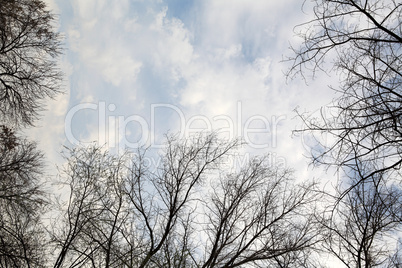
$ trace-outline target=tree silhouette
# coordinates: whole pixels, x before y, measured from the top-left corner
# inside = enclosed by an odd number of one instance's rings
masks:
[[[224,161],[238,145],[237,141],[230,142],[220,141],[214,134],[182,140],[172,137],[168,138],[166,148],[160,156],[162,164],[155,170],[147,166],[146,151],[140,150],[134,155],[113,156],[96,147],[71,149],[63,181],[71,190],[61,217],[55,219],[53,241],[59,253],[54,267],[71,267],[85,264],[94,267],[237,267],[247,265],[267,266],[284,262],[298,263],[301,259],[301,252],[311,249],[317,241],[312,213],[317,196],[314,192],[315,185],[311,183],[294,184],[291,171],[270,167],[265,158],[255,159],[237,171],[230,173],[225,172]]]
[[[325,216],[318,221],[322,224],[324,241],[323,246],[328,252],[335,256],[340,260],[348,267],[398,267],[398,265],[393,266],[398,260],[399,253],[397,249],[400,244],[398,233],[401,231],[402,201],[402,192],[399,187],[392,185],[386,185],[389,183],[382,173],[375,173],[377,175],[364,180],[360,183],[356,183],[356,180],[360,180],[360,174],[352,174],[347,185],[355,185],[340,201],[338,198],[348,186],[338,187],[338,194],[334,196],[337,203],[335,207],[328,205],[328,209],[323,215]]]
[[[322,109],[318,117],[298,113],[306,126],[295,131],[311,133],[319,142],[312,148],[312,163],[328,167],[336,166],[342,177],[336,188],[335,201],[328,205],[328,215],[319,220],[324,228],[324,240],[323,247],[338,258],[348,267],[372,267],[387,264],[391,267],[398,267],[400,260],[400,251],[392,251],[385,236],[398,239],[401,226],[401,199],[402,127],[402,30],[401,26],[402,4],[393,0],[313,0],[314,19],[298,26],[299,34],[303,39],[303,44],[298,48],[293,48],[292,66],[288,74],[289,78],[300,73],[305,78],[306,72],[311,73],[314,78],[319,71],[335,70],[340,80],[339,87],[333,88],[339,96],[332,104]],[[330,136],[324,141],[319,135],[324,133]]]
[[[402,161],[402,105],[402,52],[401,48],[402,40],[401,18],[402,5],[396,1],[390,0],[363,1],[357,0],[330,0],[326,1],[316,0],[314,8],[314,19],[300,26],[299,34],[305,42],[299,49],[294,49],[293,66],[287,75],[291,76],[298,73],[305,74],[305,70],[311,70],[314,76],[318,70],[328,67],[336,70],[342,83],[335,90],[339,92],[340,96],[329,109],[331,113],[322,113],[320,118],[309,119],[305,114],[299,114],[305,123],[305,128],[298,131],[311,131],[315,133],[326,133],[333,137],[335,141],[315,148],[313,162],[351,168],[357,172],[360,164],[378,167],[361,179],[369,178],[379,172],[392,172],[396,169],[400,169]],[[327,65],[324,60],[330,60],[334,63]]]
[[[43,109],[43,99],[47,97],[53,97],[56,93],[60,92],[59,85],[61,77],[61,73],[57,70],[54,58],[60,54],[61,47],[58,33],[54,32],[54,18],[52,14],[45,9],[45,5],[42,1],[36,0],[0,0],[0,115],[3,122],[19,126],[32,125],[34,120],[38,118],[38,111]]]
[[[0,134],[0,265],[3,267],[41,267],[46,263],[45,254],[45,232],[41,220],[41,214],[44,210],[47,200],[41,186],[42,170],[43,164],[42,160],[43,156],[36,148],[36,144],[15,136],[11,130],[2,125],[2,131]]]
[[[0,150],[0,267],[45,267],[47,263],[47,244],[46,233],[42,221],[45,208],[48,203],[42,183],[44,178],[43,161],[44,155],[36,148],[36,144],[16,134],[16,128],[32,125],[45,104],[41,102],[47,97],[52,97],[59,92],[60,73],[57,69],[54,59],[60,52],[60,43],[58,34],[53,30],[54,17],[51,13],[45,10],[45,5],[42,1],[34,0],[0,0]]]

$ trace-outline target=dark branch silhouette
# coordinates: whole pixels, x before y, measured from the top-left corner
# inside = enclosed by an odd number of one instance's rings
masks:
[[[307,209],[313,210],[317,197],[314,183],[294,184],[291,171],[269,167],[265,158],[255,159],[236,172],[228,173],[222,169],[223,161],[239,145],[238,141],[226,142],[218,140],[215,134],[182,140],[172,137],[168,138],[166,148],[160,156],[162,165],[152,171],[145,161],[146,150],[140,150],[134,155],[113,156],[103,152],[97,147],[71,149],[64,180],[70,189],[70,195],[60,218],[55,219],[53,242],[59,252],[54,267],[72,267],[76,264],[98,267],[126,266],[133,267],[239,267],[247,264],[264,265],[285,261],[296,263],[301,260],[301,252],[313,249],[318,240],[312,214]]]
[[[45,9],[45,5],[42,1],[36,0],[0,0],[0,88],[0,117],[3,122],[19,126],[33,125],[34,121],[38,116],[38,112],[42,110],[44,105],[43,100],[47,97],[53,97],[60,91],[60,87],[61,74],[56,65],[55,58],[61,53],[60,39],[58,33],[54,31],[54,18],[52,14]]]

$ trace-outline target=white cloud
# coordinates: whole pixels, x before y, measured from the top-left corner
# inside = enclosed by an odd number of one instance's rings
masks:
[[[265,117],[270,123],[277,118],[282,118],[275,133],[277,141],[272,147],[272,138],[257,134],[253,136],[255,142],[270,139],[271,147],[258,151],[262,153],[274,152],[278,155],[285,155],[289,162],[300,165],[297,161],[307,162],[302,157],[303,147],[298,140],[290,139],[295,123],[293,109],[298,105],[307,109],[327,103],[328,91],[324,88],[318,91],[312,87],[308,88],[301,83],[285,83],[283,72],[286,66],[280,63],[283,54],[287,52],[288,40],[293,38],[293,27],[303,16],[299,6],[290,0],[278,1],[209,1],[196,2],[197,9],[194,16],[183,21],[171,16],[170,7],[159,1],[92,0],[73,2],[71,23],[65,26],[68,30],[68,43],[73,53],[69,52],[73,70],[71,76],[74,94],[71,99],[80,102],[95,102],[102,100],[115,103],[117,107],[112,116],[122,116],[140,115],[148,121],[151,103],[169,103],[184,113],[186,120],[195,115],[203,116],[211,121],[213,128],[228,127],[224,120],[213,120],[222,115],[232,119],[237,126],[244,127],[248,118],[255,116]],[[108,135],[97,133],[99,123],[90,121],[82,129],[88,139],[108,140]],[[177,131],[181,122],[173,116],[160,120],[164,125],[158,129]],[[120,139],[117,133],[109,133],[112,140]],[[132,129],[127,130],[132,135],[139,135]],[[238,121],[240,105],[242,117]],[[323,78],[316,86],[326,82]],[[202,120],[193,126],[203,124]],[[263,124],[256,121],[251,124]],[[106,123],[102,128],[109,128]]]
[[[137,76],[140,71],[142,64],[141,62],[137,62],[131,58],[127,56],[127,51],[124,51],[124,49],[120,49],[117,47],[106,49],[101,55],[92,59],[95,68],[99,68],[106,82],[110,82],[117,87],[121,86],[122,83],[125,79],[131,82],[135,80]]]
[[[135,54],[128,40],[123,37],[127,33],[124,29],[124,24],[127,24],[129,20],[126,16],[128,9],[128,0],[113,1],[91,0],[89,1],[77,1],[73,2],[74,14],[73,24],[70,27],[68,34],[70,46],[74,52],[79,55],[80,72],[91,72],[100,77],[105,82],[117,87],[121,87],[121,90],[127,89],[134,90],[130,85],[134,84],[141,69],[142,64],[140,60],[136,59]],[[136,95],[134,91],[132,95]],[[72,63],[76,66],[77,63]],[[97,89],[91,89],[96,91]]]
[[[150,54],[153,60],[154,65],[165,73],[160,75],[166,75],[166,70],[170,70],[169,74],[173,76],[174,80],[177,80],[181,77],[177,77],[181,71],[187,67],[195,56],[193,53],[193,47],[190,41],[190,32],[185,28],[183,23],[178,19],[174,18],[170,19],[166,18],[167,9],[165,7],[161,12],[156,15],[154,22],[150,25],[149,29],[153,32],[155,41],[153,50]]]

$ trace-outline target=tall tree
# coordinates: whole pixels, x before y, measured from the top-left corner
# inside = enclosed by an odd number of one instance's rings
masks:
[[[387,180],[381,173],[376,173],[376,176],[371,177],[357,184],[355,181],[360,179],[360,174],[353,174],[345,186],[338,186],[338,195],[335,195],[335,202],[339,202],[334,210],[333,206],[328,206],[328,211],[324,212],[324,217],[319,221],[323,228],[324,241],[323,246],[329,253],[333,255],[341,261],[348,267],[399,267],[400,263],[400,253],[397,249],[401,246],[398,234],[401,230],[402,204],[402,192],[399,187],[387,185]],[[357,185],[347,192],[343,199],[338,200],[338,196],[350,185]]]
[[[303,114],[299,114],[305,124],[305,128],[296,131],[308,132],[314,135],[323,133],[328,134],[330,138],[324,141],[317,136],[319,143],[312,148],[312,163],[330,166],[337,166],[342,178],[336,187],[335,204],[329,207],[330,217],[321,221],[327,235],[323,246],[348,266],[359,267],[372,267],[389,261],[390,268],[400,261],[400,251],[389,257],[391,247],[383,237],[391,234],[396,238],[400,237],[401,219],[401,203],[402,123],[402,3],[392,0],[313,0],[314,19],[298,27],[298,33],[303,39],[302,45],[294,50],[295,56],[290,59],[293,63],[288,75],[301,74],[304,78],[307,71],[316,76],[318,71],[336,70],[340,83],[334,90],[338,92],[338,98],[328,107],[323,108],[318,118]]]
[[[52,97],[59,92],[59,83],[61,78],[61,74],[56,67],[55,57],[61,53],[60,39],[58,33],[54,31],[54,16],[47,10],[43,1],[37,0],[0,0],[0,115],[1,120],[10,124],[21,126],[32,125],[34,120],[38,117],[38,111],[43,110],[43,100],[47,97]]]
[[[9,128],[2,126],[0,133],[0,266],[5,267],[43,267],[45,264],[45,254],[44,229],[40,219],[41,213],[47,203],[41,184],[43,162],[42,161],[43,156],[36,148],[35,144],[16,136]]]
[[[52,97],[58,92],[61,75],[56,67],[55,58],[60,52],[60,44],[59,35],[54,30],[54,17],[46,8],[44,2],[37,0],[0,0],[0,267],[46,267],[45,233],[41,219],[48,200],[42,186],[43,172],[43,154],[36,148],[36,144],[16,134],[14,130],[26,126],[33,125],[44,105],[42,101],[47,97]]]
[[[328,144],[322,144],[314,153],[314,162],[347,167],[358,171],[361,163],[368,166],[378,166],[370,174],[366,174],[363,180],[372,176],[377,172],[394,172],[395,178],[401,174],[393,171],[401,169],[402,157],[402,29],[402,5],[399,1],[389,0],[314,0],[314,19],[300,26],[299,34],[304,41],[300,48],[294,49],[293,65],[288,75],[293,75],[298,73],[305,74],[306,69],[313,72],[329,68],[337,70],[340,80],[340,87],[335,89],[340,95],[331,108],[331,113],[321,113],[325,116],[311,120],[306,115],[301,115],[306,124],[306,128],[301,131],[324,132],[334,137],[335,142]]]
[[[238,145],[237,141],[229,142],[221,141],[213,134],[184,140],[171,137],[167,140],[166,150],[160,155],[161,165],[155,169],[148,164],[146,151],[141,150],[133,156],[116,157],[103,152],[99,147],[79,148],[71,151],[64,179],[70,190],[70,195],[60,218],[56,219],[55,230],[53,240],[59,253],[54,267],[70,267],[87,264],[97,267],[125,266],[130,267],[237,267],[245,265],[268,265],[305,262],[301,252],[311,249],[317,241],[313,218],[308,210],[313,208],[315,203],[314,184],[294,184],[291,171],[270,167],[265,158],[255,159],[234,173],[225,173],[224,161]]]

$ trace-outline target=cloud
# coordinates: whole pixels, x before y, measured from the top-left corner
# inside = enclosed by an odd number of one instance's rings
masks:
[[[287,159],[289,165],[301,166],[307,161],[302,156],[304,148],[299,140],[291,138],[291,132],[297,123],[293,110],[298,105],[306,109],[315,109],[329,101],[325,78],[318,81],[309,88],[299,81],[286,83],[283,71],[287,68],[286,63],[281,63],[284,54],[288,53],[289,40],[293,39],[293,26],[305,20],[300,7],[290,0],[278,1],[188,1],[185,8],[170,1],[152,1],[104,0],[72,1],[70,6],[60,0],[62,28],[66,30],[68,52],[66,57],[72,67],[69,78],[71,95],[69,107],[88,102],[98,105],[102,102],[115,105],[116,109],[106,112],[106,118],[119,119],[142,118],[149,128],[154,120],[158,144],[163,133],[179,131],[186,123],[195,128],[206,128],[206,119],[214,129],[227,128],[231,125],[226,119],[232,120],[235,134],[243,136],[245,127],[252,129],[267,129],[266,133],[247,133],[250,142],[257,144],[270,144],[262,149],[254,148],[256,153],[274,153]],[[137,141],[145,131],[139,121],[128,121],[125,129],[116,130],[109,121],[99,122],[97,111],[89,111],[76,116],[72,126],[78,137],[86,141]],[[154,114],[157,118],[152,118],[151,106],[156,104],[166,105]],[[107,133],[98,133],[106,128]]]
[[[128,40],[124,40],[125,31],[123,25],[128,23],[127,13],[129,9],[129,2],[124,0],[114,1],[88,0],[90,1],[73,1],[73,16],[72,23],[68,30],[68,40],[70,47],[78,56],[77,60],[82,67],[79,71],[97,73],[103,81],[117,88],[128,88],[135,82],[140,71],[142,64],[140,60],[136,59],[129,44]],[[74,66],[77,63],[73,62]]]

